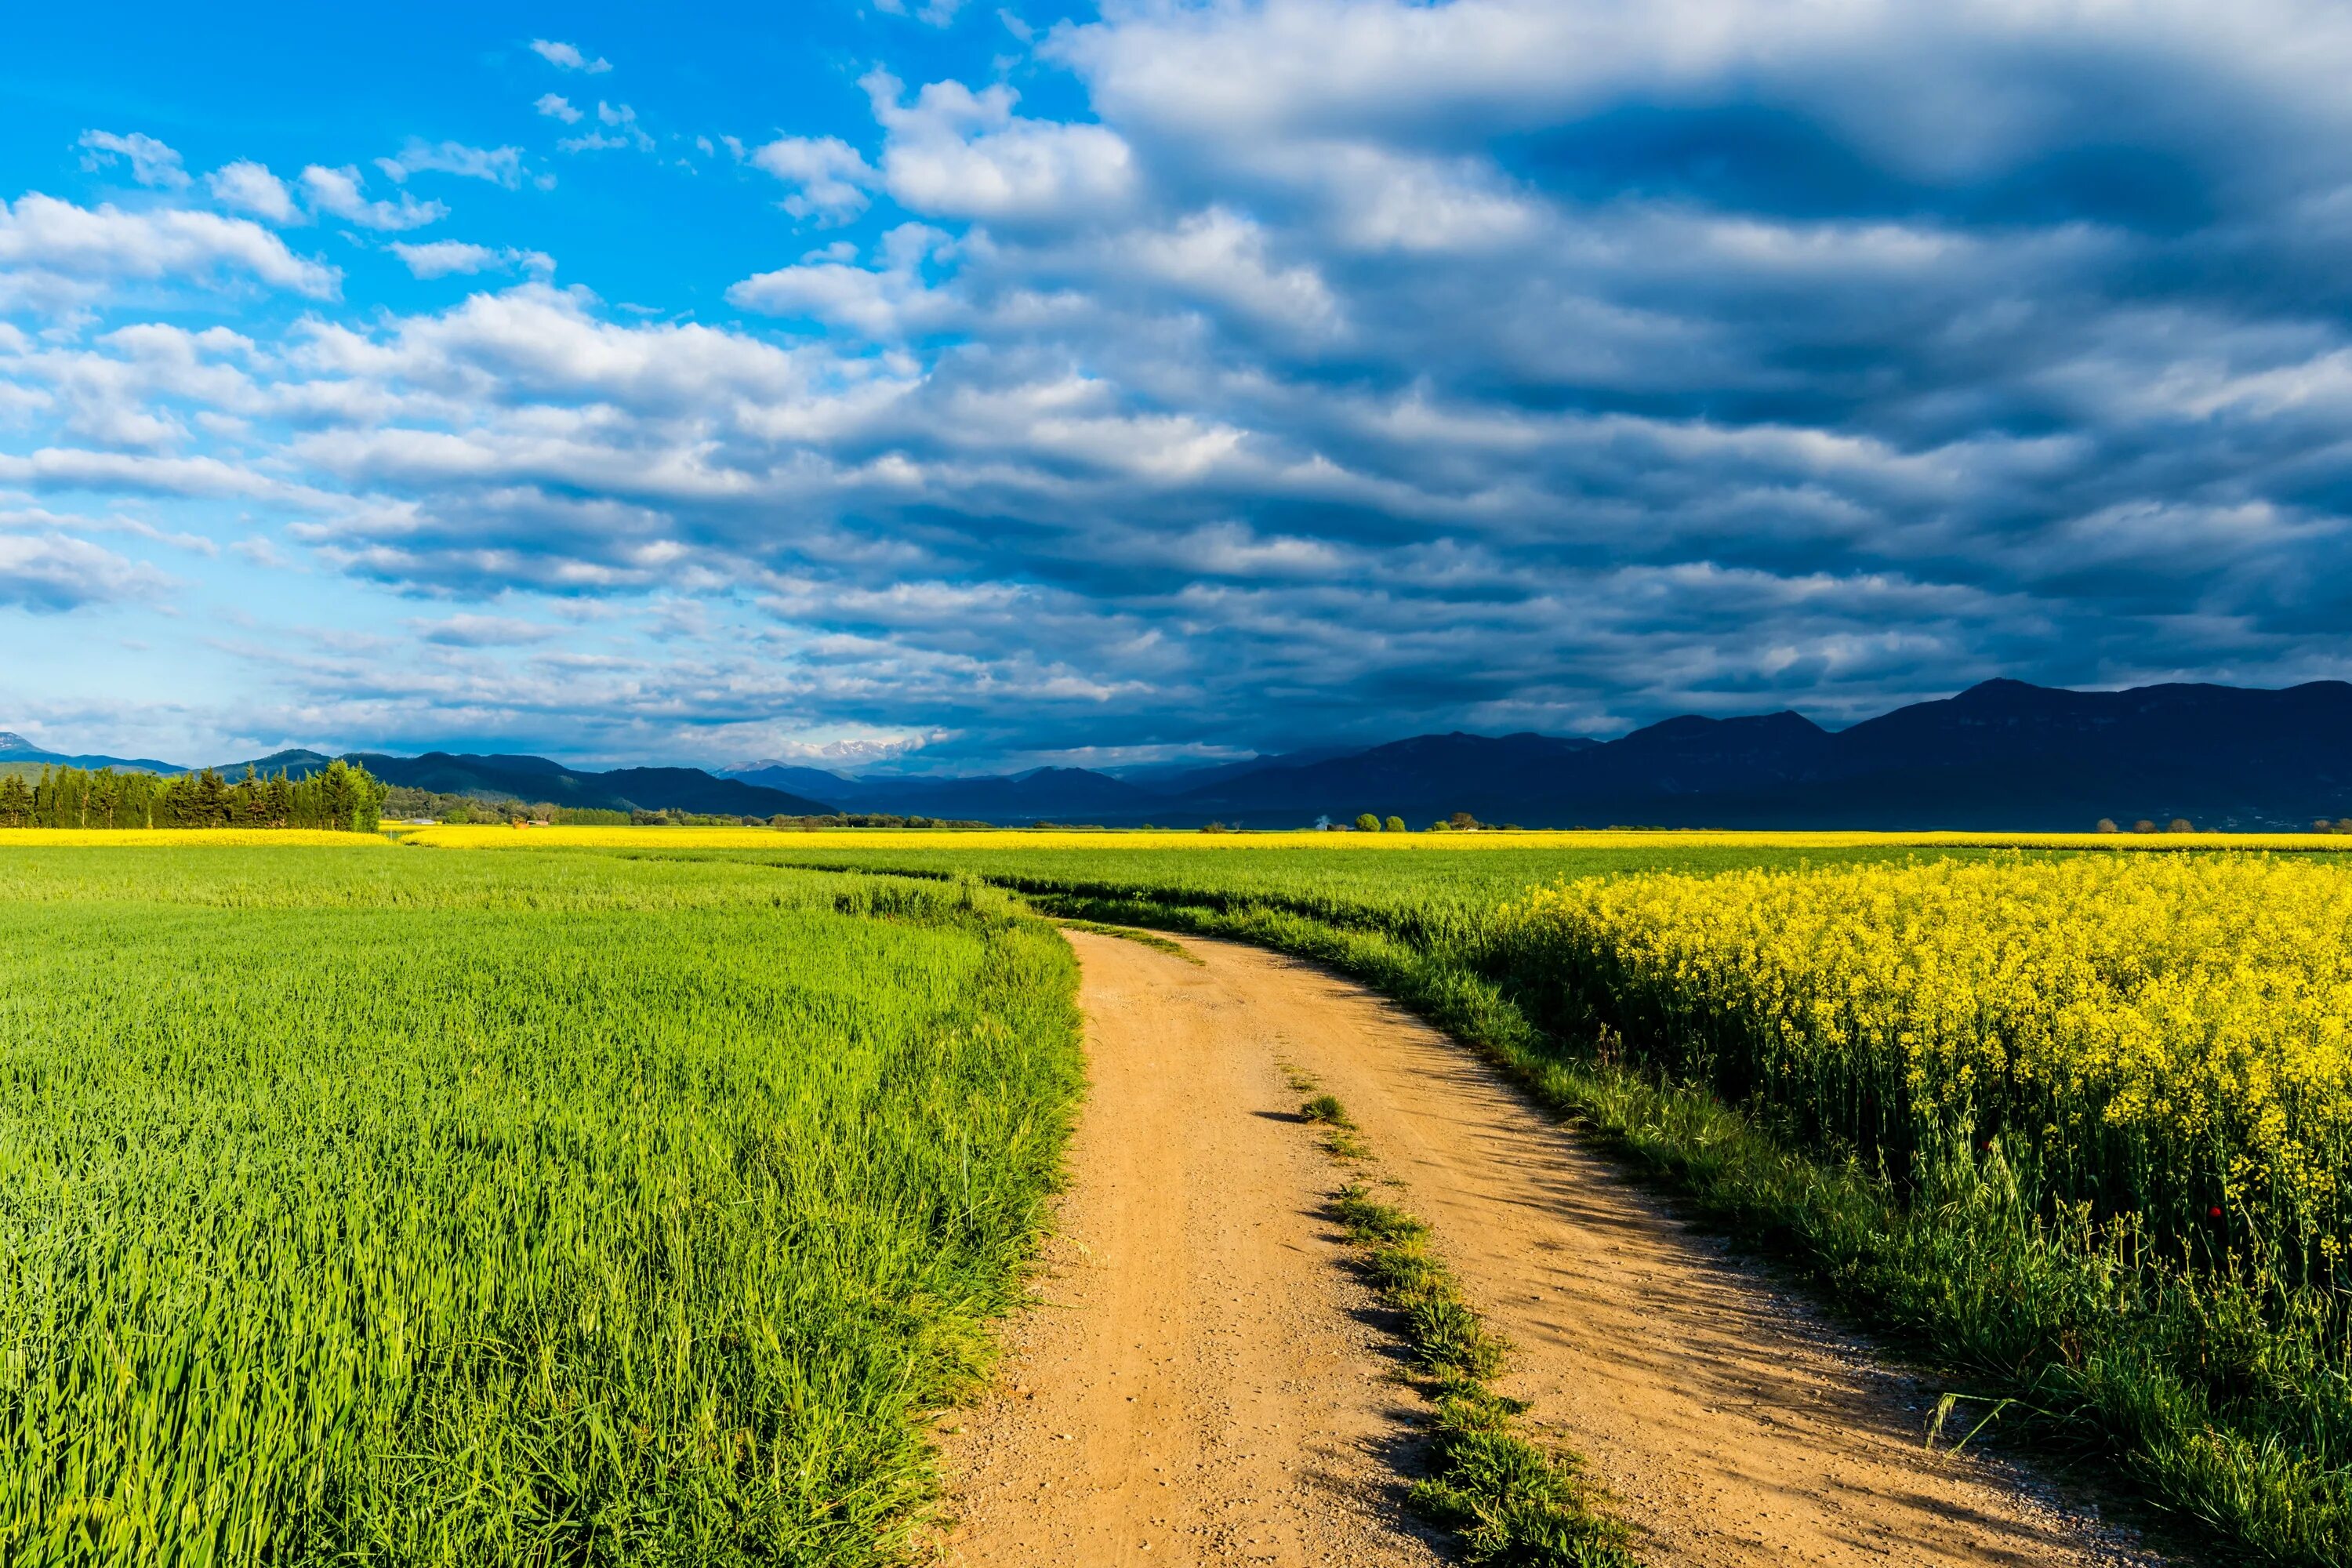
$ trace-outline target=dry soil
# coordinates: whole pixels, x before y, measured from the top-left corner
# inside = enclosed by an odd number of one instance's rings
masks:
[[[1797,1563],[2085,1565],[2153,1561],[2020,1470],[1978,1456],[1930,1453],[1922,1437],[1931,1393],[1887,1368],[1593,1155],[1455,1044],[1373,995],[1317,968],[1257,949],[1186,938],[1200,965],[1114,937],[1076,932],[1093,1087],[1071,1150],[1071,1183],[1038,1285],[1043,1303],[1013,1325],[997,1387],[941,1443],[954,1520],[943,1554],[974,1568],[1137,1563],[1432,1564],[1446,1555],[1399,1507],[1399,1468],[1413,1463],[1418,1407],[1327,1213],[1338,1177],[1296,1114],[1295,1068],[1339,1097],[1403,1206],[1427,1219],[1469,1298],[1517,1347],[1499,1386],[1525,1400],[1540,1432],[1582,1454],[1655,1568]]]

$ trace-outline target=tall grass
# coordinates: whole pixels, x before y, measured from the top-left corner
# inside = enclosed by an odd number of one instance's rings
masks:
[[[985,1357],[985,1320],[1008,1305],[1054,1172],[1079,1071],[1067,948],[987,889],[562,856],[457,857],[381,850],[31,851],[0,862],[0,1559],[14,1564],[869,1563],[889,1559],[932,1486],[916,1420],[970,1380]]]

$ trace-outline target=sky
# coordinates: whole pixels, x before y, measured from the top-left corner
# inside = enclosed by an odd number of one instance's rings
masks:
[[[2084,688],[2201,679],[2266,687],[2351,675],[2352,6],[2283,3],[1234,0],[1207,4],[806,0],[679,14],[640,5],[341,7],[43,6],[12,17],[0,91],[0,725],[50,747],[208,763],[287,747],[530,751],[584,764],[793,760],[860,772],[1137,764],[1455,730],[1607,735],[1672,714],[1798,710],[1832,726],[1999,675]]]

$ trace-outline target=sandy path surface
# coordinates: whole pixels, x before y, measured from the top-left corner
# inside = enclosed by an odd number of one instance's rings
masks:
[[[945,1542],[946,1559],[984,1568],[1248,1563],[1425,1568],[1444,1561],[1397,1507],[1391,1445],[1408,1438],[1414,1394],[1396,1383],[1384,1338],[1363,1321],[1370,1299],[1347,1272],[1343,1243],[1322,1212],[1333,1184],[1327,1160],[1293,1114],[1300,1100],[1233,999],[1182,961],[1118,938],[1070,932],[1082,960],[1091,1089],[1070,1152],[1072,1176],[1037,1288],[1044,1303],[1013,1323],[993,1394],[941,1444],[955,1526]]]
[[[1530,1419],[1588,1458],[1655,1568],[1774,1563],[2081,1564],[2148,1561],[2003,1466],[1924,1451],[1922,1391],[1885,1370],[1577,1144],[1460,1047],[1371,994],[1310,966],[1258,949],[1185,938],[1202,967],[1118,939],[1071,933],[1082,959],[1094,1089],[1072,1151],[1074,1180],[1038,1310],[1016,1325],[1003,1386],[944,1452],[962,1521],[949,1556],[973,1564],[1251,1562],[1383,1564],[1437,1561],[1398,1512],[1389,1465],[1412,1415],[1320,1211],[1335,1177],[1312,1141],[1277,1118],[1298,1102],[1278,1063],[1295,1064],[1339,1098],[1475,1303],[1517,1347],[1501,1387],[1531,1403]]]

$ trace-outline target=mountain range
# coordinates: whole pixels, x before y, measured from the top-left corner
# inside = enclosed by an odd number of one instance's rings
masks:
[[[110,767],[121,770],[173,773],[188,770],[152,759],[129,759],[100,754],[70,754],[44,750],[19,734],[0,731],[0,767],[19,764],[69,765],[95,771]]]
[[[771,760],[719,771],[639,767],[595,773],[529,755],[344,753],[388,782],[443,792],[593,806],[766,816],[850,811],[1019,823],[1037,820],[1188,826],[1211,821],[1276,829],[1371,813],[1402,816],[1415,826],[1458,811],[1529,827],[1633,824],[1662,826],[2042,829],[2086,829],[2099,818],[2189,819],[2200,827],[2294,827],[2352,814],[2352,684],[2327,680],[2276,690],[2175,683],[2114,692],[2077,692],[1996,679],[1944,700],[1913,704],[1832,732],[1791,711],[1734,719],[1674,718],[1611,741],[1538,735],[1429,734],[1366,748],[1326,748],[1201,767],[1159,766],[1124,774],[1059,767],[984,777],[856,776]],[[0,763],[43,761],[182,771],[164,763],[46,752],[12,735],[0,735]],[[289,752],[253,761],[265,772],[309,773],[331,760],[320,752]]]
[[[1369,812],[1402,816],[1416,826],[1456,811],[1530,827],[1633,824],[1665,826],[2043,829],[2087,829],[2100,818],[2189,819],[2201,826],[2294,827],[2352,812],[2352,685],[2328,680],[2276,691],[2178,683],[2113,692],[2077,692],[1996,679],[1944,700],[1914,704],[1832,732],[1791,711],[1730,719],[1675,717],[1612,741],[1538,735],[1431,734],[1353,751],[1322,750],[1187,771],[1161,769],[1120,779],[1069,769],[985,780],[861,779],[771,763],[734,770],[735,777],[797,789],[856,810],[918,811],[1011,821],[1036,817],[1190,826],[1215,818],[1248,826],[1286,827]]]
[[[699,814],[768,816],[824,814],[830,807],[796,795],[688,767],[644,767],[596,772],[572,769],[543,757],[509,754],[473,755],[435,752],[410,758],[378,752],[341,752],[341,761],[359,763],[384,783],[444,794],[607,810],[673,810]],[[302,778],[336,759],[314,751],[289,751],[253,760],[250,765],[266,774],[283,770]],[[223,773],[241,773],[247,763],[222,768]]]

